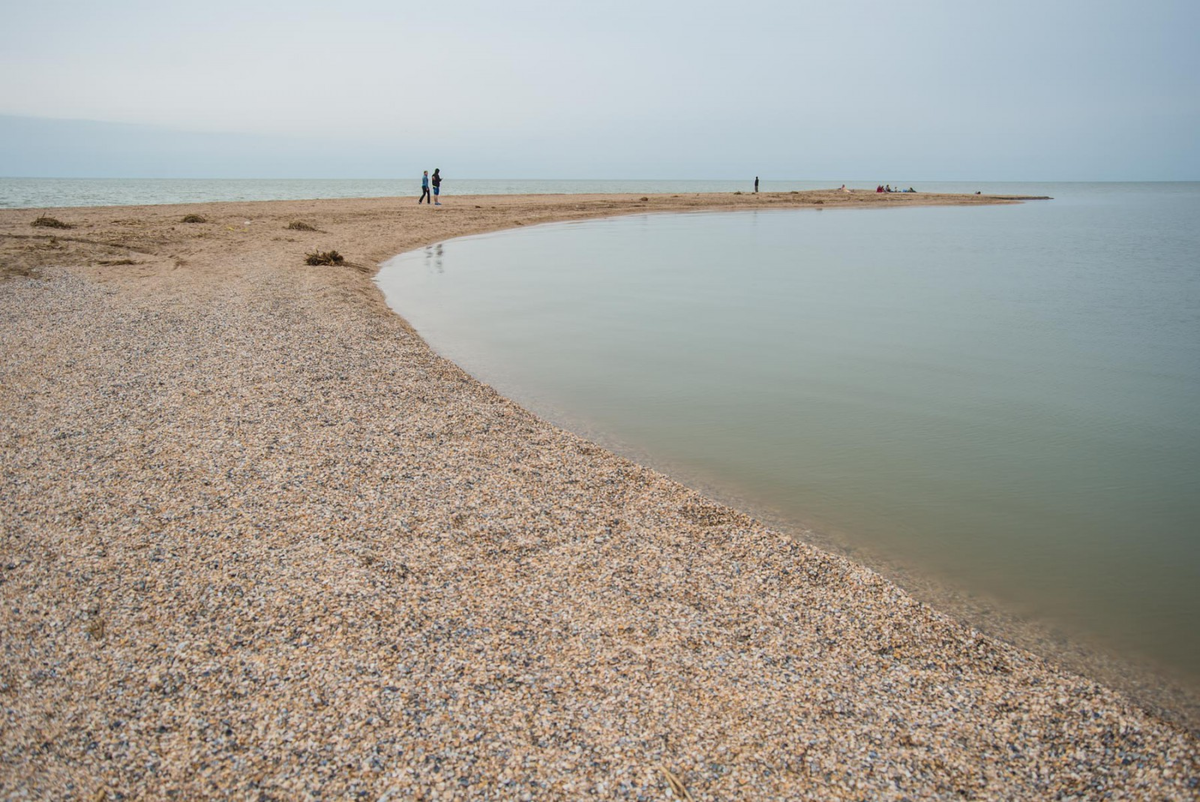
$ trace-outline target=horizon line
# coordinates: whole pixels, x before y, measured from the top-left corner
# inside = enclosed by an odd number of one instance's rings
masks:
[[[418,180],[421,176],[354,176],[336,177],[298,176],[276,177],[260,176],[152,176],[54,175],[0,175],[0,180],[101,180],[124,181],[405,181]],[[954,183],[988,182],[1000,183],[1198,183],[1200,178],[1163,179],[1157,178],[1112,179],[1102,178],[1076,179],[1034,178],[1015,179],[1008,178],[906,178],[900,183],[921,182]],[[580,182],[601,182],[605,181],[639,183],[675,182],[753,182],[747,178],[717,178],[713,177],[695,178],[562,177],[544,178],[514,177],[468,177],[454,177],[452,181],[502,181],[531,183],[549,181]],[[762,182],[785,183],[879,183],[877,178],[762,178]]]

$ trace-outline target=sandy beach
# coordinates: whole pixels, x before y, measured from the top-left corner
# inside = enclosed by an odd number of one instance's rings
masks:
[[[439,209],[406,198],[0,211],[0,797],[42,799],[226,798],[521,799],[1192,799],[1200,798],[1200,748],[1190,732],[1131,703],[1123,694],[959,623],[861,565],[806,544],[534,416],[436,355],[386,304],[371,278],[383,259],[451,237],[545,222],[631,213],[805,207],[1007,203],[1016,198],[833,191],[752,195],[444,197]],[[346,258],[340,266],[306,266],[306,253],[334,249]],[[31,226],[43,212],[71,228]]]

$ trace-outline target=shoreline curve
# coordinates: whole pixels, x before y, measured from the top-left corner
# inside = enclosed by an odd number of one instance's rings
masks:
[[[79,234],[63,240],[28,227],[37,210],[0,210],[0,388],[0,434],[5,660],[0,670],[0,790],[43,795],[385,794],[456,798],[662,793],[679,781],[695,798],[972,795],[990,799],[1107,792],[1192,799],[1200,769],[1196,738],[1103,687],[952,620],[857,563],[797,542],[734,510],[541,420],[437,356],[386,304],[370,277],[382,259],[453,236],[540,222],[638,212],[881,204],[831,192],[736,197],[586,196],[448,197],[442,210],[417,209],[410,198],[55,209]],[[304,267],[303,253],[333,248],[347,257],[340,267]],[[988,198],[952,196],[944,202],[983,203]]]

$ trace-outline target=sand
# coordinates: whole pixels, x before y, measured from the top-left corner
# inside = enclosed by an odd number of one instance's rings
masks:
[[[0,746],[0,798],[136,798],[637,799],[1198,798],[1200,761],[1196,738],[1112,690],[954,621],[862,566],[794,539],[531,415],[437,356],[384,302],[371,279],[381,259],[448,237],[546,221],[648,211],[805,206],[997,202],[990,198],[833,192],[765,195],[444,197],[442,208],[417,207],[414,198],[51,210],[72,229],[31,227],[39,211],[0,210]],[[306,267],[305,253],[338,249],[346,265]]]

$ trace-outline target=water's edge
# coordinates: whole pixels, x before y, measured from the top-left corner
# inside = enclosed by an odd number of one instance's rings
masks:
[[[822,550],[845,558],[876,572],[923,603],[983,633],[1030,652],[1065,669],[1118,690],[1138,706],[1200,737],[1200,689],[1191,679],[1149,660],[1119,653],[1104,644],[1062,632],[1057,626],[1011,612],[999,600],[957,588],[915,565],[879,553],[823,527],[799,521],[749,498],[738,496],[677,465],[670,464],[640,448],[586,424],[566,410],[535,409],[507,394],[499,393],[532,416],[585,439],[621,457],[651,469],[730,508],[754,518],[771,529]],[[487,235],[471,234],[444,240],[434,240],[398,254],[376,265],[373,282],[385,303],[434,354],[453,362],[416,330],[378,284],[378,275],[393,259],[450,241]],[[455,363],[473,381],[500,392],[462,366]],[[664,211],[662,215],[705,213]],[[517,229],[515,224],[488,233]],[[631,212],[620,216],[633,216],[647,212]],[[1044,199],[1025,195],[1022,200]]]

